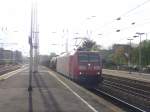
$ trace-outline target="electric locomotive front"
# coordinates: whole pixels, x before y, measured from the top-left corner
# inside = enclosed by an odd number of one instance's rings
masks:
[[[98,52],[84,51],[77,51],[71,58],[70,62],[69,66],[70,64],[70,71],[71,77],[77,81],[83,84],[88,85],[86,84],[93,86],[91,85],[96,85],[100,82],[102,81],[102,76],[101,78],[102,70],[102,63],[100,55]]]

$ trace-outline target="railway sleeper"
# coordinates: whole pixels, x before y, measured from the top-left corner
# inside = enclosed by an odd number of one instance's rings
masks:
[[[118,81],[122,80],[120,81],[130,82],[141,85],[145,85],[145,84],[149,86],[147,87],[150,87],[150,83],[141,81],[139,80],[130,79],[122,77],[114,76],[108,75],[104,75],[103,73],[103,77],[109,79],[118,80]]]
[[[105,83],[104,85],[118,90],[121,90],[127,93],[134,94],[136,96],[138,96],[144,98],[149,99],[149,97],[143,95],[130,90],[129,88],[125,89],[118,86],[112,85],[114,84],[109,84]]]
[[[111,95],[116,97],[131,104],[141,108],[145,110],[149,110],[150,108],[150,101],[148,101],[145,99],[135,95],[125,92],[124,91],[113,88],[107,86],[103,86],[102,88],[101,86],[101,90],[109,94],[111,94]]]
[[[150,83],[141,82],[133,80],[127,79],[123,79],[119,77],[118,78],[114,77],[103,77],[105,82],[105,80],[107,80],[113,82],[117,83],[116,82],[118,83],[127,85],[135,88],[144,90],[145,91],[149,91],[150,89]]]
[[[137,88],[132,87],[128,85],[120,84],[121,83],[112,82],[105,80],[104,79],[103,84],[107,84],[112,85],[117,87],[118,86],[120,88],[122,88],[126,90],[129,90],[138,94],[142,96],[143,97],[145,97],[149,99],[150,101],[150,92],[149,91],[145,91]]]

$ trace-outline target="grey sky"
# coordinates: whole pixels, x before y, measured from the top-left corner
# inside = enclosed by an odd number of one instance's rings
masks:
[[[73,38],[77,36],[83,37],[87,36],[87,31],[93,33],[89,33],[90,38],[91,38],[106,48],[110,46],[115,43],[128,43],[127,38],[133,36],[135,32],[149,32],[150,21],[150,17],[149,13],[150,9],[150,2],[137,9],[126,15],[121,15],[140,4],[144,2],[144,0],[38,0],[38,17],[40,32],[40,52],[43,54],[47,54],[55,51],[58,53],[62,52],[65,48],[61,45],[64,44],[67,37],[69,38],[69,50],[73,49],[72,46],[74,42]],[[9,42],[18,43],[16,49],[20,49],[27,53],[29,48],[28,43],[28,37],[30,29],[30,0],[0,0],[0,12],[1,16],[0,21],[0,27],[7,27],[7,32],[1,30],[0,33],[1,42]],[[119,21],[113,20],[120,16],[122,16],[122,20]],[[121,29],[121,32],[114,32],[118,29]],[[132,42],[138,43],[138,39],[136,39]],[[74,35],[77,31],[80,35]],[[131,25],[132,22],[135,22],[135,25]],[[52,44],[59,44],[56,46],[50,44]],[[99,37],[98,34],[103,34]],[[51,33],[55,31],[57,33]],[[13,45],[14,49],[16,48]],[[95,16],[97,17],[90,17]],[[89,18],[91,19],[86,19]]]

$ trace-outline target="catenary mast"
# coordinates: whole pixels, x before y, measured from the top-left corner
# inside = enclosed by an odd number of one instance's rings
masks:
[[[39,52],[39,27],[37,19],[37,2],[36,0],[32,0],[31,7],[31,23],[30,34],[29,38],[30,52],[30,73],[29,82],[29,86],[28,90],[31,91],[32,89],[32,74],[38,72],[38,68]]]

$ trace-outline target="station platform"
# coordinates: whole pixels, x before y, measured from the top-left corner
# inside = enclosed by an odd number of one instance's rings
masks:
[[[120,77],[131,79],[140,81],[145,82],[146,82],[150,83],[150,74],[142,73],[135,72],[131,72],[131,73],[130,75],[129,71],[114,70],[107,69],[103,69],[102,73],[108,75],[110,75]]]
[[[28,91],[29,81],[29,69],[27,68],[21,68],[20,71],[13,72],[13,75],[0,81],[0,111],[3,112],[124,112],[124,111],[116,106],[100,97],[97,96],[83,88],[73,82],[54,72],[45,67],[41,66],[39,68],[39,72],[33,74],[32,79],[32,85],[33,89],[32,91]]]

